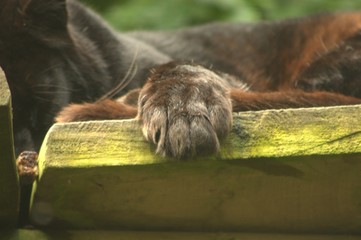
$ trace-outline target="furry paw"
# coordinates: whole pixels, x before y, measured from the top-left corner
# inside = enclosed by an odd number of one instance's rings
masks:
[[[156,153],[166,156],[170,156],[182,159],[198,155],[214,153],[218,151],[220,145],[219,140],[226,136],[230,130],[232,123],[232,107],[227,86],[223,79],[220,76],[209,70],[200,66],[188,65],[178,65],[174,63],[170,63],[159,67],[153,70],[146,84],[140,93],[138,115],[143,124],[143,132],[148,141],[150,141],[157,145]]]
[[[16,161],[20,182],[20,185],[24,186],[25,185],[30,185],[37,179],[38,175],[38,163],[37,158],[38,160],[38,155],[36,152],[28,151],[23,151],[19,156]]]

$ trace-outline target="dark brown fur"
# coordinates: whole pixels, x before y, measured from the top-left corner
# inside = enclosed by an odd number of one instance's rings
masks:
[[[145,85],[139,92],[138,118],[142,121],[144,134],[147,139],[157,145],[157,153],[182,158],[205,153],[218,152],[219,142],[229,131],[232,122],[230,112],[237,111],[325,106],[356,104],[361,103],[360,80],[361,13],[344,13],[317,16],[309,18],[273,23],[263,23],[258,26],[253,26],[248,34],[242,33],[235,38],[228,38],[226,30],[218,32],[217,28],[210,30],[215,32],[212,40],[200,38],[206,51],[212,50],[217,57],[215,61],[221,61],[227,65],[228,71],[224,74],[221,63],[214,73],[200,65],[177,63],[162,65],[152,70]],[[72,109],[66,107],[69,120],[84,120],[79,105]],[[98,107],[94,104],[94,118],[88,114],[88,119],[99,119]],[[105,114],[99,118],[109,119],[109,115]],[[232,106],[228,105],[228,100],[232,100]],[[205,82],[197,80],[201,77]],[[239,45],[239,40],[245,45]]]
[[[36,176],[36,165],[33,170],[28,168],[36,163],[36,154],[22,151],[38,151],[46,133],[56,117],[58,122],[82,121],[89,120],[136,118],[143,123],[144,136],[157,147],[157,153],[180,159],[217,152],[222,138],[230,131],[232,123],[232,111],[261,110],[266,109],[344,105],[361,103],[361,12],[326,14],[282,21],[243,24],[239,23],[218,23],[171,31],[116,33],[96,14],[75,0],[0,0],[0,66],[5,70],[12,96],[14,123],[14,138],[20,173],[32,181]],[[22,188],[23,204],[21,210],[21,224],[25,223],[31,188]],[[103,99],[110,91],[112,99]],[[24,161],[24,156],[31,156],[31,161]]]
[[[74,0],[5,0],[0,3],[0,64],[6,73],[13,96],[15,141],[17,154],[25,150],[38,150],[44,136],[55,118],[60,122],[108,119],[120,119],[137,117],[142,122],[145,137],[156,145],[159,154],[181,158],[218,151],[220,139],[227,135],[232,124],[231,111],[236,111],[299,107],[328,106],[360,103],[361,93],[360,78],[361,72],[361,12],[353,12],[321,15],[275,22],[263,22],[252,24],[219,23],[179,30],[159,32],[134,32],[117,34],[93,12]],[[117,86],[122,86],[113,99],[97,100]]]

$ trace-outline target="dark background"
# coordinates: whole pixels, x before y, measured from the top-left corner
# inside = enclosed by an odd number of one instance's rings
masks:
[[[279,19],[305,15],[320,12],[351,10],[361,9],[361,0],[81,0],[91,6],[103,15],[105,19],[115,27],[121,30],[154,29],[169,29],[186,26],[215,21],[253,21],[269,19]]]

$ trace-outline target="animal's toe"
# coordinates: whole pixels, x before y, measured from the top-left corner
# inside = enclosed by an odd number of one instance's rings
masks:
[[[38,155],[36,152],[28,151],[24,151],[18,157],[16,162],[20,181],[21,186],[22,185],[29,185],[33,183],[36,180],[38,176],[38,163],[37,158],[38,160]]]

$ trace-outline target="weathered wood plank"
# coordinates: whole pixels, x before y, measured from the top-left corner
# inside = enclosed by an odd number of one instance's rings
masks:
[[[277,110],[238,113],[234,115],[234,124],[232,133],[223,143],[219,158],[224,159],[247,158],[297,156],[320,154],[361,153],[361,106],[344,106],[339,107],[301,109]],[[106,121],[79,123],[61,124],[55,125],[50,132],[47,145],[46,156],[52,160],[46,163],[54,166],[58,164],[62,166],[87,166],[94,163],[98,164],[102,163],[106,165],[151,164],[170,160],[154,156],[154,148],[144,140],[138,122],[131,120],[129,121]]]
[[[8,240],[87,240],[97,240],[101,239],[112,240],[231,240],[229,239],[236,240],[357,240],[361,239],[361,236],[343,235],[297,235],[275,234],[262,234],[240,233],[196,233],[174,232],[132,232],[110,231],[71,231],[67,230],[49,231],[27,230],[15,230],[17,231],[1,232],[0,230],[0,236],[2,236]]]
[[[328,154],[357,153],[361,153],[361,106],[344,106],[340,107],[316,108],[305,109],[276,110],[240,113],[235,118],[236,124],[233,130],[229,143],[231,147],[224,150],[231,152],[231,156],[244,158],[253,157],[266,157],[297,156],[317,154]]]
[[[175,162],[154,155],[154,148],[143,139],[139,124],[134,121],[113,121],[61,124],[55,125],[49,132],[40,153],[40,178],[33,198],[32,215],[35,223],[52,227],[113,229],[194,231],[215,230],[226,231],[243,230],[256,232],[263,231],[281,232],[334,233],[361,233],[361,135],[360,106],[341,107],[236,113],[232,134],[224,141],[220,155],[184,162]]]
[[[0,227],[15,226],[17,221],[19,204],[19,187],[14,158],[14,154],[12,130],[11,98],[9,89],[3,72],[0,67],[0,141]]]

